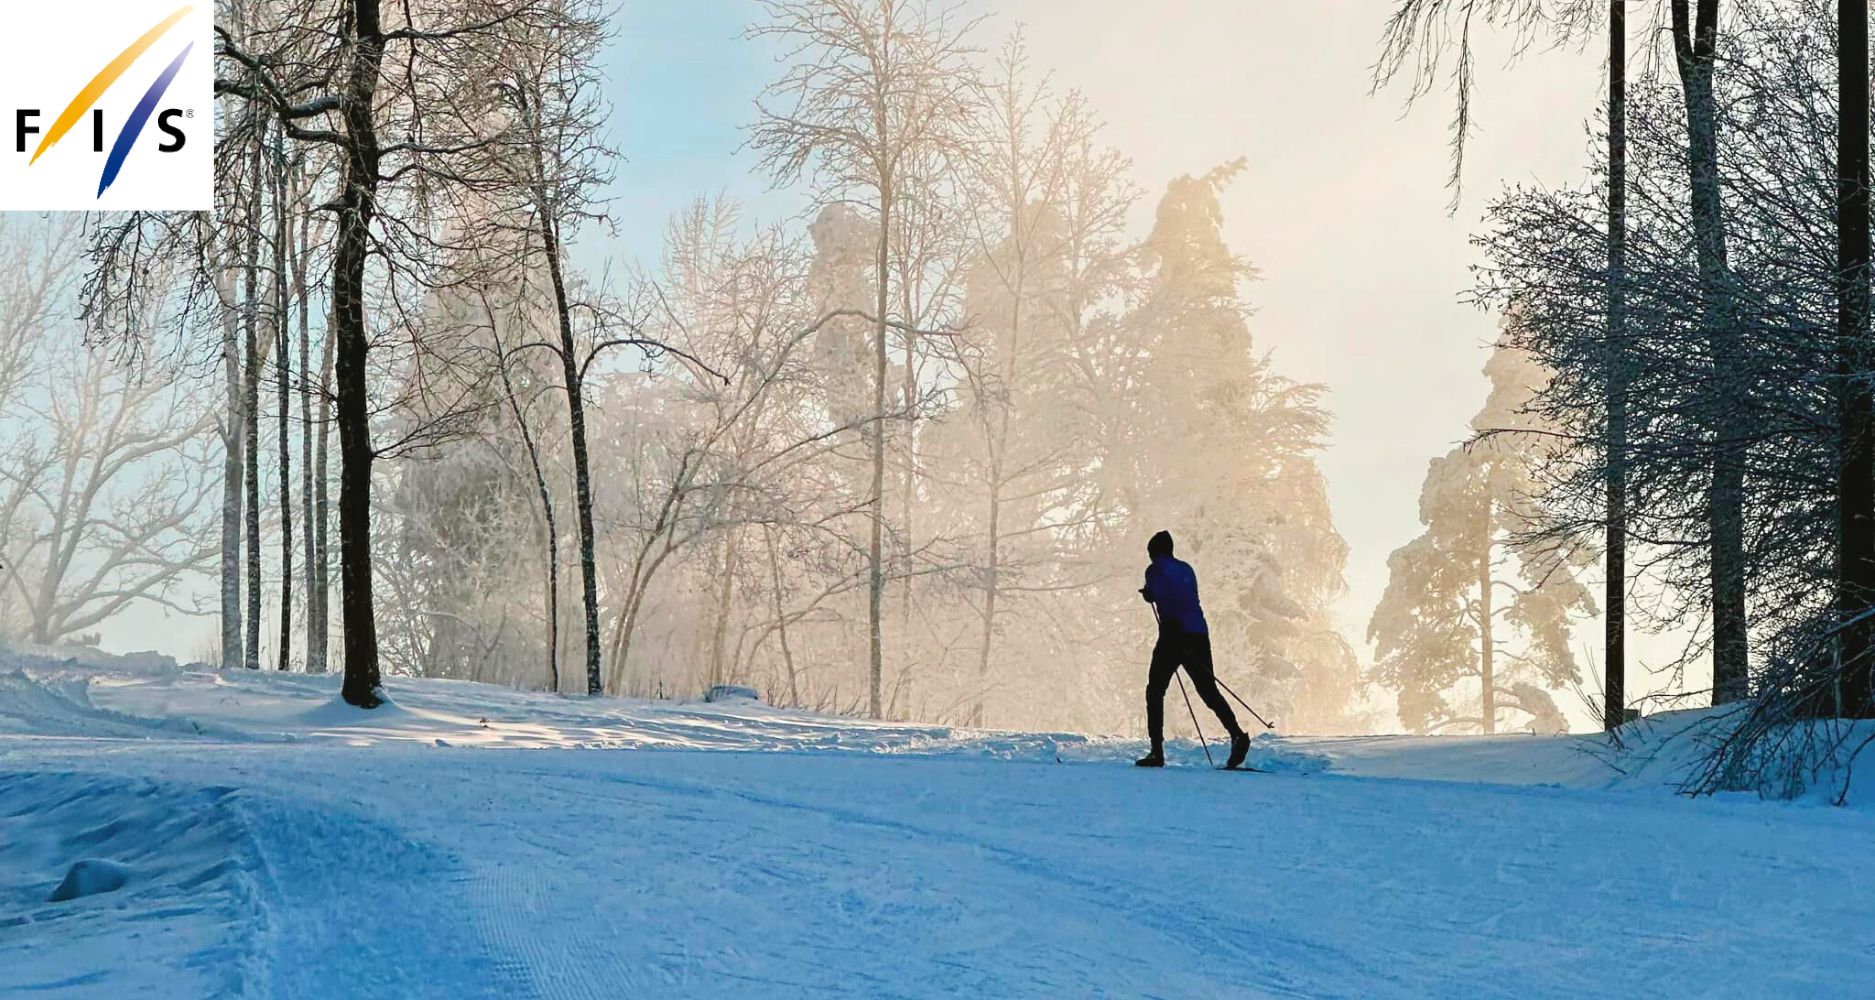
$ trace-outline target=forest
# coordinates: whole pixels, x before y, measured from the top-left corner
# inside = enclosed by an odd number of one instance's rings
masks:
[[[226,667],[345,672],[348,698],[365,704],[384,675],[452,677],[570,693],[672,698],[739,683],[779,705],[957,724],[1111,730],[1137,712],[1136,650],[1151,635],[1136,594],[1147,534],[1173,523],[1205,565],[1219,641],[1246,684],[1300,726],[1342,727],[1361,670],[1329,618],[1345,558],[1313,456],[1327,443],[1323,387],[1287,380],[1253,344],[1247,290],[1256,270],[1221,240],[1218,196],[1245,165],[1209,165],[1147,193],[1102,136],[1098,111],[1030,63],[1021,34],[990,40],[955,12],[925,3],[770,3],[750,30],[800,54],[753,103],[747,142],[772,180],[811,192],[813,211],[786,224],[749,227],[732,200],[705,196],[673,218],[647,266],[586,273],[569,246],[604,227],[608,105],[594,56],[608,38],[603,4],[555,2],[218,6],[216,213],[10,219],[5,317],[10,435],[0,513],[6,565],[0,633],[37,644],[83,642],[101,620],[135,600],[220,620],[219,642],[191,654]],[[1127,233],[1125,213],[1147,196],[1159,205],[1150,233]]]
[[[1425,468],[1417,537],[1399,540],[1378,606],[1343,611],[1350,549],[1337,529],[1320,457],[1333,445],[1332,386],[1288,377],[1254,317],[1260,266],[1224,239],[1224,192],[1257,179],[1252,162],[1193,163],[1181,177],[1140,177],[1090,101],[1034,59],[1022,29],[993,35],[978,8],[931,0],[761,0],[743,42],[784,53],[741,124],[750,169],[811,205],[800,216],[756,225],[734,198],[702,191],[629,266],[595,265],[617,162],[601,53],[614,28],[604,0],[321,0],[292,4],[216,3],[215,212],[6,216],[0,241],[0,638],[34,646],[95,643],[98,624],[139,603],[220,626],[190,657],[222,667],[343,673],[345,700],[370,708],[396,676],[456,678],[575,695],[684,699],[721,684],[752,686],[772,705],[958,726],[1110,732],[1133,728],[1152,624],[1137,595],[1147,536],[1169,527],[1201,575],[1221,675],[1288,732],[1561,732],[1570,701],[1611,727],[1653,707],[1739,703],[1750,719],[1713,774],[1749,769],[1792,718],[1867,715],[1875,620],[1875,400],[1869,385],[1867,12],[1818,0],[1396,0],[1375,32],[1374,97],[1451,105],[1452,209],[1476,217],[1474,285],[1459,291],[1499,324],[1478,389],[1476,415]],[[1558,184],[1463,189],[1478,44],[1605,47],[1606,92],[1586,131],[1592,169]],[[1668,697],[1630,698],[1627,636],[1642,631],[1676,643]]]

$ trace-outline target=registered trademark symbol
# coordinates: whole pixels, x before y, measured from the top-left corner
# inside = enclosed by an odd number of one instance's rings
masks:
[[[189,109],[185,111],[185,118],[192,119],[194,116],[193,109]]]

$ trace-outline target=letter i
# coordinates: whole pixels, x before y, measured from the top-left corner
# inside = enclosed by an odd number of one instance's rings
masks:
[[[93,125],[94,152],[104,152],[104,122],[102,109],[94,109],[92,113]]]

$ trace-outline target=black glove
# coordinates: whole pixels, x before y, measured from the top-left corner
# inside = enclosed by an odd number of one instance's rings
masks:
[[[1153,600],[1147,588],[1142,587],[1138,591],[1144,601],[1148,603],[1153,603]]]

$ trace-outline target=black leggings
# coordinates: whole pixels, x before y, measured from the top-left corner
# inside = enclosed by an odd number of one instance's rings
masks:
[[[1233,738],[1242,733],[1233,711],[1215,682],[1210,644],[1208,634],[1162,630],[1153,651],[1146,694],[1148,732],[1152,747],[1157,750],[1163,746],[1163,703],[1166,692],[1179,666],[1183,666],[1201,700],[1215,713]]]

